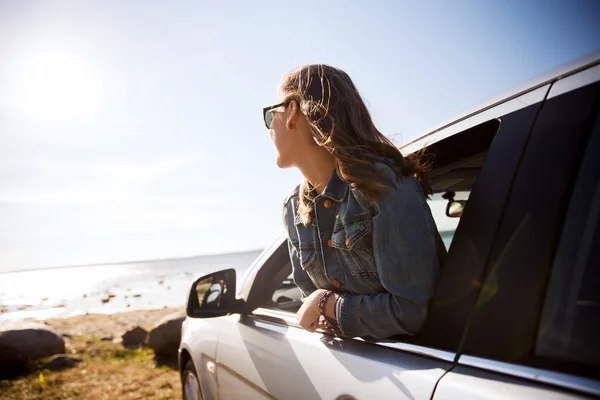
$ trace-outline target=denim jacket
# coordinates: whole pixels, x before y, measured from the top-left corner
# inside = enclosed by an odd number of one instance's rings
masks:
[[[306,297],[317,288],[332,290],[340,295],[335,307],[335,316],[341,331],[345,337],[371,337],[380,339],[399,334],[418,334],[426,318],[428,303],[433,294],[439,272],[438,249],[438,231],[420,186],[413,177],[406,177],[396,181],[395,173],[386,164],[377,163],[378,170],[397,185],[388,187],[375,203],[359,190],[351,188],[334,172],[322,194],[314,197],[313,219],[306,227],[297,215],[299,186],[284,202],[283,218],[288,237],[288,247],[293,269],[294,281]]]

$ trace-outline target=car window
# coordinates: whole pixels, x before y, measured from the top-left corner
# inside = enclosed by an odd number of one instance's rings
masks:
[[[284,311],[295,313],[300,307],[302,303],[301,300],[302,294],[300,290],[296,285],[293,279],[291,262],[287,256],[287,246],[285,246],[286,253],[285,262],[274,268],[261,290],[261,298],[258,307],[265,309]]]
[[[277,288],[274,292],[272,298],[273,303],[271,308],[284,311],[295,312],[299,309],[302,303],[301,302],[302,293],[298,287],[294,282],[292,273],[290,273]]]
[[[500,127],[500,119],[496,118],[472,127],[433,144],[427,148],[422,161],[429,167],[430,186],[433,193],[429,196],[428,203],[445,247],[448,251],[462,216],[461,212],[447,213],[449,205],[456,206],[462,205],[464,209],[481,170],[486,160],[489,149]]]
[[[566,368],[582,365],[584,372],[592,368],[597,374],[600,366],[600,278],[600,194],[600,123],[597,119],[587,146],[574,187],[562,231],[543,308],[535,351],[535,355],[541,358],[558,361],[557,366]]]
[[[460,216],[448,216],[446,212],[449,200],[444,198],[443,197],[444,193],[435,193],[428,201],[428,203],[440,234],[447,251],[449,249],[457,227],[460,220]],[[454,200],[462,200],[467,201],[469,197],[470,191],[463,191],[454,193]]]

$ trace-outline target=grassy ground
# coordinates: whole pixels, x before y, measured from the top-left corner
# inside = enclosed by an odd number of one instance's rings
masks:
[[[119,342],[101,341],[100,337],[110,330],[114,333],[120,321],[135,322],[153,322],[170,310],[163,311],[130,313],[110,316],[85,316],[64,320],[49,321],[48,325],[60,326],[69,329],[59,329],[58,332],[68,332],[74,336],[70,339],[66,339],[66,353],[79,357],[84,361],[73,368],[57,372],[48,371],[43,368],[44,360],[40,361],[37,368],[33,368],[30,374],[16,379],[0,381],[0,399],[45,399],[53,400],[66,399],[181,399],[181,387],[176,364],[176,354],[168,360],[157,360],[152,350],[147,348],[135,349],[124,348]],[[88,323],[92,321],[100,323],[95,327]]]
[[[149,349],[127,349],[118,344],[110,342],[101,342],[98,338],[78,337],[67,342],[67,352],[82,358],[83,362],[71,369],[55,372],[42,369],[37,369],[27,376],[14,380],[0,381],[0,399],[47,399],[51,400],[72,399],[181,399],[181,391],[179,377],[174,360],[159,361],[155,360],[153,351]]]

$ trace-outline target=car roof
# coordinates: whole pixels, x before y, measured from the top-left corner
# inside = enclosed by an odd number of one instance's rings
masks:
[[[429,137],[438,132],[498,105],[518,97],[553,82],[596,65],[600,63],[600,49],[591,53],[579,58],[541,75],[520,85],[519,86],[489,100],[465,113],[460,114],[457,118],[454,118],[439,125],[435,128],[417,136],[417,138],[399,146],[400,150],[410,147],[414,149],[422,146]],[[435,140],[427,143],[428,146],[443,138],[443,135]]]

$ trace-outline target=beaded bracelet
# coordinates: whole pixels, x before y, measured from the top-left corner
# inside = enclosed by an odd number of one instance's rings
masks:
[[[318,307],[321,315],[326,316],[325,313],[325,306],[329,297],[334,293],[330,290],[327,290],[320,295],[318,303]]]
[[[325,306],[329,297],[334,293],[330,290],[327,290],[320,295],[318,303],[318,307],[321,315],[324,317],[325,321],[326,329],[331,330],[335,335],[341,336],[342,334],[337,325],[337,321],[334,319],[326,316],[325,311]]]

